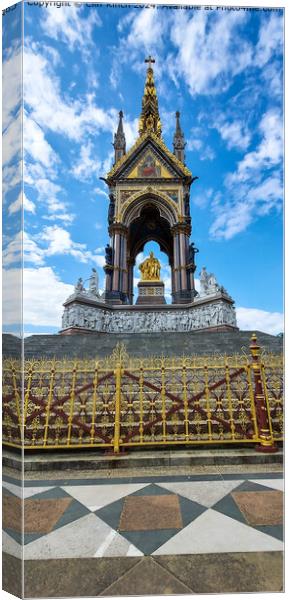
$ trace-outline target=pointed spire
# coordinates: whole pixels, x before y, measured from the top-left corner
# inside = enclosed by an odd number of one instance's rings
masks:
[[[155,59],[150,56],[145,60],[145,63],[149,63],[142,102],[142,110],[139,121],[139,134],[141,135],[147,132],[153,132],[159,137],[161,137],[161,123],[159,114],[157,94],[155,86],[153,70],[151,64],[155,63]]]
[[[185,149],[186,143],[184,140],[184,135],[181,128],[180,123],[180,114],[178,110],[176,113],[176,128],[173,142],[174,154],[180,161],[184,163],[185,161]]]
[[[123,113],[121,110],[119,113],[119,121],[117,131],[114,136],[114,141],[113,145],[115,150],[115,163],[124,155],[126,154],[126,141],[124,132],[123,127]]]

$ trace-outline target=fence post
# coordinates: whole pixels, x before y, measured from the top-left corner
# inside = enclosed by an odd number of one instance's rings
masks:
[[[257,422],[258,429],[258,433],[260,440],[260,444],[256,447],[256,451],[266,453],[277,452],[278,448],[276,447],[271,433],[264,387],[262,382],[261,363],[261,349],[257,342],[257,338],[256,334],[253,334],[251,339],[250,350],[252,358],[252,367],[254,379],[254,398]]]
[[[114,453],[119,453],[120,449],[120,424],[121,402],[121,389],[122,367],[121,360],[118,360],[115,371],[114,372],[116,379],[115,405],[115,413],[114,436]]]

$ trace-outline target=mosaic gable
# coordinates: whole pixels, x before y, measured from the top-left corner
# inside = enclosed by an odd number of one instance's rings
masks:
[[[144,151],[131,169],[129,168],[126,174],[126,178],[132,179],[136,178],[137,179],[174,178],[175,175],[166,164],[164,159],[163,160],[154,153],[151,148]]]

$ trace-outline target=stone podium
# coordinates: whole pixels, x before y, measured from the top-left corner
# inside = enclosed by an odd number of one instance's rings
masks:
[[[161,281],[141,281],[137,283],[138,291],[138,295],[136,305],[146,305],[144,306],[153,305],[167,304],[164,295],[164,283]]]

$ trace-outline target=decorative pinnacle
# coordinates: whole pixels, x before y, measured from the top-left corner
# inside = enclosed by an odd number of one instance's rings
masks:
[[[180,112],[178,111],[176,111],[176,133],[182,134],[180,123]]]
[[[147,73],[142,103],[142,110],[139,121],[139,135],[149,132],[155,133],[159,137],[161,137],[161,125],[158,106],[157,94],[154,81],[154,76],[152,66],[153,63],[155,63],[155,59],[149,55],[150,56],[144,60],[148,65]]]
[[[121,109],[119,112],[119,121],[118,125],[117,134],[122,133],[123,133],[123,112]]]
[[[184,163],[185,159],[185,149],[186,143],[184,139],[184,135],[180,124],[180,112],[176,110],[176,127],[173,142],[174,153],[180,161]]]
[[[117,131],[114,136],[114,141],[113,145],[115,150],[115,164],[126,152],[126,141],[124,132],[123,127],[123,114],[122,109],[119,113],[119,121]]]

